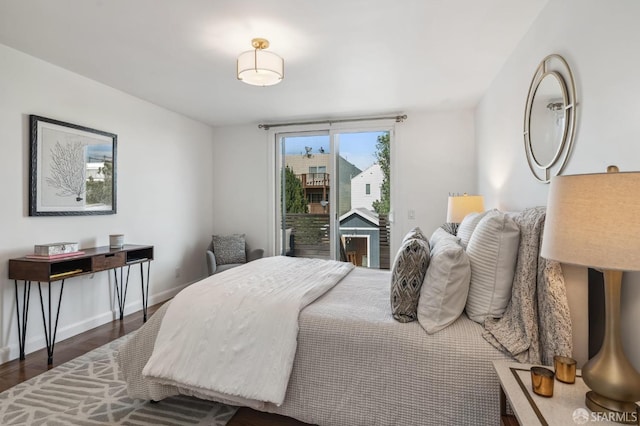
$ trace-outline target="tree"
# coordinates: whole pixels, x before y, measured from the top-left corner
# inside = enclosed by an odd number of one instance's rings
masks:
[[[372,205],[374,209],[379,215],[383,214],[385,215],[389,213],[390,209],[390,136],[389,132],[386,132],[382,135],[378,136],[376,146],[375,156],[379,165],[383,173],[383,181],[381,185],[381,199],[373,202]]]
[[[87,204],[100,204],[111,205],[113,198],[112,192],[113,184],[113,164],[111,160],[105,160],[103,166],[98,169],[98,174],[103,176],[103,180],[96,180],[91,176],[87,179],[86,186]]]
[[[82,201],[85,190],[85,156],[84,144],[80,142],[62,144],[58,141],[51,150],[51,177],[45,178],[48,185],[58,190],[56,195],[62,197],[73,196],[77,202]]]
[[[303,186],[300,180],[289,166],[286,166],[284,170],[285,188],[284,192],[285,202],[285,213],[308,213],[308,203],[305,197]]]

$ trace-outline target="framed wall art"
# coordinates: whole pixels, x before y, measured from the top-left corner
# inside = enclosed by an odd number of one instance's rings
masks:
[[[30,153],[29,216],[99,215],[116,213],[117,135],[107,132],[30,114]]]

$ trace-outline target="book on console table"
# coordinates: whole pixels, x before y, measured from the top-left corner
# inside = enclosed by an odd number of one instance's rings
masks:
[[[46,255],[30,254],[25,256],[25,258],[32,259],[49,260],[69,258],[85,254],[85,252],[83,251],[74,251],[76,252],[65,253]]]

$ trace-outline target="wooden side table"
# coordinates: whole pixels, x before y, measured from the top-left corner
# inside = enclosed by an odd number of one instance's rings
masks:
[[[597,413],[593,413],[585,406],[585,394],[589,389],[582,379],[580,370],[577,371],[575,384],[568,384],[555,380],[553,396],[548,398],[537,395],[532,391],[530,371],[532,365],[516,363],[502,360],[492,362],[499,379],[501,387],[501,424],[506,426],[513,425],[527,426],[532,425],[554,426],[587,425],[621,425],[608,419]],[[506,409],[507,402],[515,415],[507,415]]]

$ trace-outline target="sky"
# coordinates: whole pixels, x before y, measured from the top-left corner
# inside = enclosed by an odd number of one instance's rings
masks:
[[[376,162],[375,154],[376,150],[377,137],[386,132],[362,132],[358,133],[343,133],[339,134],[339,155],[363,171]],[[329,135],[315,135],[311,136],[304,136],[286,137],[285,142],[285,154],[291,155],[296,154],[302,155],[305,154],[305,147],[311,147],[314,154],[319,153],[322,148],[326,154],[330,152],[330,139]]]
[[[90,162],[102,161],[106,158],[112,158],[113,152],[113,145],[105,143],[100,144],[89,144],[86,146],[87,150],[87,161]]]

